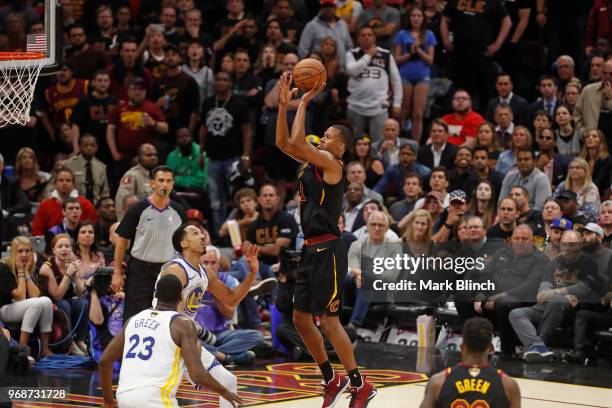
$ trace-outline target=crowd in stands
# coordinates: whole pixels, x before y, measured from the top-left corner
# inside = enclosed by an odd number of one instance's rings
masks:
[[[260,279],[277,279],[279,287],[267,294],[256,289],[235,309],[205,295],[196,319],[212,334],[206,346],[225,364],[250,364],[267,335],[271,312],[284,316],[275,335],[295,359],[307,352],[291,323],[292,270],[283,260],[303,245],[297,179],[299,164],[274,147],[280,73],[292,70],[302,57],[316,58],[327,67],[327,85],[309,106],[306,123],[308,140],[316,145],[328,125],[345,124],[354,131],[354,143],[345,156],[346,189],[340,226],[350,251],[345,291],[352,295],[346,324],[357,329],[365,324],[371,303],[361,292],[363,249],[401,240],[410,255],[436,252],[433,242],[458,253],[464,243],[479,254],[497,241],[511,244],[491,256],[479,279],[496,278],[497,271],[521,263],[520,274],[508,273],[507,292],[475,294],[477,301],[454,299],[460,318],[481,315],[491,319],[500,333],[503,353],[512,354],[520,344],[528,361],[549,361],[557,327],[563,323],[576,326],[571,362],[583,362],[589,350],[591,329],[612,327],[612,249],[612,156],[612,1],[600,0],[62,0],[65,61],[57,74],[39,78],[28,125],[0,128],[0,238],[5,256],[0,264],[0,321],[22,347],[31,344],[34,333],[40,341],[39,358],[58,352],[96,355],[123,326],[124,292],[101,293],[95,277],[100,268],[116,264],[115,246],[128,210],[152,195],[153,169],[164,164],[174,173],[173,200],[211,236],[204,262],[231,288],[247,276],[242,253],[247,245],[260,246]],[[0,51],[25,51],[27,34],[44,31],[44,1],[0,0]],[[60,347],[49,336],[61,310],[71,338]],[[290,127],[301,94],[287,105]]]

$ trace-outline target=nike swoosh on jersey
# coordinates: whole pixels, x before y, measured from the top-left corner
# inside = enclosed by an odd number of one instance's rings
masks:
[[[328,249],[326,248],[317,248],[316,251],[317,253],[322,252]]]

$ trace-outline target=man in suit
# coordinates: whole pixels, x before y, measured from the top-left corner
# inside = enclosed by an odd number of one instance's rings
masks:
[[[402,146],[411,143],[417,150],[418,146],[415,140],[408,139],[399,137],[400,131],[400,126],[398,121],[392,118],[390,118],[385,121],[383,129],[383,139],[380,140],[373,143],[372,150],[378,154],[386,168],[399,163],[399,151]]]
[[[452,168],[454,164],[456,154],[458,149],[455,145],[448,143],[449,131],[447,123],[440,119],[435,119],[432,123],[430,128],[429,137],[431,144],[425,145],[420,147],[418,153],[418,162],[430,168],[434,168],[439,166],[443,166],[448,169]]]
[[[542,97],[530,105],[528,109],[529,113],[529,124],[530,129],[533,129],[533,123],[538,111],[543,110],[552,118],[554,118],[554,114],[557,108],[562,102],[557,98],[558,86],[555,78],[549,75],[541,76],[539,83],[539,89]]]
[[[496,107],[501,103],[505,103],[511,107],[516,124],[526,126],[528,126],[529,117],[528,112],[529,104],[525,99],[513,93],[513,83],[509,74],[503,72],[497,75],[496,84],[495,86],[498,96],[492,99],[488,102],[486,114],[487,121],[494,123],[495,111]]]

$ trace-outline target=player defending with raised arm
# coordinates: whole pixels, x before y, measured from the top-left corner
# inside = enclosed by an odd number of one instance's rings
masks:
[[[180,280],[182,287],[182,299],[179,311],[192,320],[194,319],[200,306],[204,293],[207,289],[217,298],[229,306],[235,307],[246,297],[259,269],[258,254],[258,249],[253,246],[246,251],[246,258],[250,268],[249,274],[243,282],[235,288],[231,289],[221,282],[213,271],[206,271],[199,260],[206,252],[206,247],[209,243],[208,237],[200,227],[186,222],[174,232],[172,238],[173,248],[181,255],[162,266],[158,279],[170,275],[176,276]],[[201,360],[204,366],[216,380],[232,392],[237,393],[237,381],[236,376],[223,367],[209,351],[201,347]],[[219,408],[228,408],[234,406],[220,395]],[[200,338],[204,338],[201,334],[208,331],[195,324]]]
[[[279,110],[276,128],[276,147],[303,164],[299,171],[298,179],[301,199],[300,206],[305,243],[302,252],[302,259],[295,286],[293,322],[310,353],[320,368],[324,378],[324,396],[323,408],[333,407],[350,382],[351,408],[364,408],[376,394],[376,389],[362,378],[357,367],[351,343],[338,317],[342,299],[342,283],[347,270],[347,248],[338,229],[338,222],[342,209],[342,200],[345,188],[344,171],[341,158],[351,142],[351,132],[344,126],[334,125],[327,129],[317,148],[305,140],[305,117],[308,103],[325,88],[325,82],[319,83],[301,98],[293,124],[290,139],[287,121],[287,104],[298,89],[290,89],[292,78],[286,71],[281,77],[279,87]],[[348,374],[348,378],[334,372],[325,349],[323,339],[313,320],[313,316],[320,316],[321,328],[332,344]]]
[[[521,408],[520,390],[516,381],[488,363],[488,353],[493,350],[492,340],[494,331],[490,320],[478,317],[466,320],[463,329],[463,341],[461,345],[462,362],[458,364],[432,376],[426,387],[424,398],[420,406],[422,408],[486,407],[505,408]]]
[[[221,395],[233,407],[242,402],[238,397],[220,384],[205,370],[200,360],[199,352],[201,348],[194,323],[177,312],[181,298],[182,285],[175,276],[170,275],[162,278],[158,281],[155,294],[158,300],[156,308],[143,311],[129,319],[122,330],[109,344],[102,355],[99,366],[104,408],[114,407],[112,387],[113,363],[123,357],[117,392],[117,398],[120,408],[161,407],[179,407],[175,395],[181,381],[186,366],[192,380],[197,384]]]

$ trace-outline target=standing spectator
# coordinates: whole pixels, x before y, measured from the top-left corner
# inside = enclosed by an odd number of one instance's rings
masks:
[[[199,139],[201,152],[205,151],[209,159],[209,180],[211,204],[213,215],[212,231],[217,231],[225,219],[226,201],[230,179],[230,169],[233,163],[240,159],[243,168],[250,168],[251,138],[251,129],[249,125],[248,108],[240,98],[231,96],[232,77],[226,72],[217,72],[215,80],[215,95],[204,102],[202,110]],[[200,167],[204,165],[204,157],[200,155]]]
[[[162,265],[174,257],[174,250],[171,241],[172,234],[183,223],[188,221],[184,208],[169,198],[174,184],[172,171],[168,167],[160,166],[154,169],[151,184],[154,193],[139,201],[130,208],[116,230],[118,235],[116,243],[114,261],[114,270],[111,287],[117,293],[124,284],[123,266],[122,265],[129,242],[131,257],[128,264],[125,281],[125,298],[124,321],[152,305],[155,284]]]
[[[48,173],[40,171],[36,154],[32,148],[24,147],[17,152],[15,163],[15,175],[19,181],[19,187],[25,194],[30,202],[38,202],[45,188],[47,183],[52,176]]]
[[[501,198],[498,204],[497,215],[499,222],[487,230],[486,238],[500,238],[507,242],[508,242],[513,233],[513,232],[516,227],[518,215],[518,206],[515,200],[511,197]]]
[[[145,90],[151,92],[153,85],[153,78],[151,72],[141,64],[137,56],[138,44],[134,38],[127,38],[121,44],[119,48],[119,57],[115,63],[109,68],[110,77],[111,79],[110,94],[123,101],[128,100],[128,89],[132,80],[136,77],[140,78],[144,80],[144,86]]]
[[[388,118],[389,98],[389,83],[391,84],[392,94],[392,116],[397,119],[400,113],[402,100],[402,90],[401,79],[394,59],[389,51],[376,46],[374,30],[366,26],[358,30],[358,40],[359,48],[355,48],[346,53],[346,70],[349,76],[348,87],[349,95],[347,99],[347,118],[352,122],[354,134],[359,135],[365,132],[370,134],[374,142],[381,140],[384,121]]]
[[[586,160],[589,166],[590,173],[592,174],[594,183],[601,193],[611,186],[612,167],[612,159],[609,153],[604,133],[598,129],[591,129],[584,132],[584,143],[580,153],[580,157]]]
[[[555,196],[560,196],[561,192],[568,190],[576,194],[577,198],[578,211],[582,212],[589,220],[597,222],[599,214],[600,198],[600,194],[598,188],[592,181],[590,169],[588,164],[584,158],[575,158],[570,163],[568,169],[568,174],[566,180],[560,183],[555,192]]]
[[[386,0],[374,0],[371,7],[366,8],[362,11],[357,20],[357,29],[367,26],[373,29],[379,47],[390,50],[393,45],[393,37],[400,24],[400,14],[397,8],[388,6]]]
[[[91,78],[91,73],[96,71],[105,69],[111,62],[109,56],[104,52],[96,49],[90,46],[87,41],[87,36],[83,25],[77,23],[70,26],[68,30],[68,38],[71,46],[69,55],[67,61],[74,70],[74,77],[78,79],[86,80]]]
[[[574,118],[579,134],[586,129],[597,128],[603,130],[612,128],[612,57],[605,62],[602,71],[602,78],[600,82],[590,84],[584,87],[581,93],[574,111]],[[611,136],[606,133],[606,140],[609,146],[612,140]]]
[[[446,168],[451,168],[454,164],[457,148],[454,144],[448,143],[449,135],[449,128],[447,123],[441,119],[434,119],[431,123],[428,142],[432,142],[428,145],[420,146],[418,153],[418,162],[432,169],[439,166],[443,166]]]
[[[383,176],[373,189],[384,197],[393,196],[403,200],[404,196],[402,186],[405,175],[411,172],[415,172],[424,180],[430,176],[431,170],[427,167],[421,164],[416,161],[416,149],[412,144],[407,144],[401,147],[399,155],[399,163],[386,169]]]
[[[68,198],[63,202],[62,211],[63,218],[61,223],[56,224],[45,232],[45,245],[46,243],[45,253],[50,254],[52,253],[51,243],[53,238],[57,235],[62,234],[66,234],[70,236],[73,241],[76,237],[76,228],[82,215],[82,210],[80,202],[75,198]]]
[[[609,0],[595,0],[589,13],[586,26],[585,49],[584,51],[586,56],[590,56],[595,48],[595,44],[598,39],[603,38],[612,41],[612,9]]]
[[[215,31],[216,37],[222,37],[238,23],[246,17],[244,0],[228,0],[226,3],[226,7],[228,12],[226,16],[219,22],[215,26]]]
[[[166,40],[170,43],[177,45],[180,39],[180,35],[177,29],[178,15],[178,11],[176,7],[170,6],[163,6],[161,12],[159,16],[159,20],[163,27],[163,35]]]
[[[517,124],[527,126],[529,118],[528,115],[528,110],[529,106],[526,100],[513,92],[514,85],[511,77],[508,73],[502,72],[497,75],[495,86],[497,96],[489,100],[486,112],[486,119],[490,122],[494,122],[495,109],[499,104],[504,103],[510,106]]]
[[[406,30],[401,30],[394,38],[394,55],[398,65],[403,83],[403,95],[402,112],[400,121],[403,127],[411,120],[411,135],[413,139],[420,143],[423,130],[423,117],[430,86],[432,66],[434,62],[435,47],[438,43],[432,31],[426,29],[425,15],[422,9],[415,7],[410,13],[410,23]]]
[[[399,137],[400,131],[400,125],[398,121],[392,118],[388,118],[384,123],[383,130],[383,139],[380,140],[372,144],[372,148],[376,154],[380,157],[385,168],[398,163],[399,161],[399,149],[405,144],[410,143],[409,139]]]
[[[287,42],[281,27],[280,21],[272,16],[266,23],[265,40],[266,44],[274,46],[277,52],[277,61],[281,61],[285,54],[292,53],[297,53],[297,48],[293,45]]]
[[[531,149],[532,143],[532,138],[528,129],[522,126],[516,126],[513,131],[510,144],[510,148],[501,152],[495,166],[495,169],[500,172],[505,174],[516,166],[517,156],[518,152],[522,149]]]
[[[70,354],[83,356],[87,354],[87,346],[85,342],[88,331],[88,321],[85,317],[89,306],[87,299],[84,295],[85,289],[82,277],[81,262],[77,260],[73,252],[71,238],[66,234],[58,234],[51,241],[52,257],[41,266],[39,274],[42,293],[51,298],[58,309],[64,312],[70,321],[69,328],[75,327],[73,338],[67,339],[70,343]]]
[[[275,17],[279,20],[282,30],[287,42],[295,46],[300,38],[304,26],[301,21],[306,21],[298,16],[297,18],[291,0],[275,0],[275,4],[272,11],[270,18]],[[299,5],[299,1],[295,3]]]
[[[561,154],[574,157],[578,155],[581,149],[582,137],[575,128],[572,123],[572,118],[571,113],[567,107],[563,105],[559,105],[555,111],[554,120],[557,127],[555,131],[556,136],[556,143],[557,151]]]
[[[558,91],[558,86],[555,78],[549,75],[543,75],[539,81],[539,90],[542,96],[536,101],[529,105],[530,124],[531,122],[532,124],[536,116],[539,111],[544,111],[548,116],[552,118],[557,108],[561,102],[557,97]]]
[[[41,117],[41,122],[47,132],[53,141],[59,144],[58,140],[60,137],[58,131],[61,125],[71,123],[72,110],[80,98],[87,94],[88,84],[88,80],[73,79],[74,68],[66,62],[56,76],[57,83],[47,88],[44,93],[43,103]]]
[[[168,132],[168,125],[159,107],[154,103],[146,99],[146,84],[144,79],[136,77],[131,80],[128,89],[128,100],[122,102],[111,112],[106,137],[109,148],[114,161],[113,166],[114,170],[113,179],[118,180],[120,176],[128,167],[131,159],[136,155],[140,146],[145,143],[153,144],[158,141],[158,136]]]
[[[110,233],[110,227],[117,221],[117,217],[114,200],[110,197],[106,196],[101,198],[96,204],[96,208],[98,215],[98,221],[95,225],[95,235],[98,239],[100,245],[100,249],[105,255],[108,260],[109,257],[108,250],[111,246]]]
[[[114,50],[116,46],[117,37],[114,26],[114,19],[112,10],[110,6],[104,4],[98,7],[96,11],[96,25],[95,30],[92,36],[92,44],[102,51],[110,52]]]
[[[63,202],[70,198],[77,198],[81,205],[82,212],[81,221],[88,220],[95,223],[97,220],[97,215],[93,204],[83,196],[79,194],[75,188],[73,171],[65,167],[61,167],[55,170],[54,183],[54,189],[51,194],[51,197],[41,202],[32,221],[32,236],[42,236],[47,230],[56,225],[61,223],[63,218],[62,209]]]
[[[158,80],[166,70],[165,59],[165,48],[167,44],[166,40],[162,31],[161,25],[156,25],[150,24],[145,31],[145,35],[138,47],[137,53],[138,59],[142,58],[142,62],[145,68],[149,70],[154,80]]]
[[[345,56],[352,47],[352,42],[348,27],[345,21],[335,16],[335,0],[320,0],[321,7],[319,14],[306,24],[299,38],[298,51],[300,58],[304,58],[312,50],[320,50],[321,43],[325,37],[332,36],[336,41],[337,54],[341,70],[344,69]]]
[[[453,112],[443,116],[442,120],[447,123],[450,136],[447,140],[458,147],[464,145],[469,148],[473,148],[476,144],[476,138],[479,126],[485,121],[484,118],[472,110],[472,99],[469,93],[465,90],[459,89],[453,94],[452,104]]]
[[[20,346],[27,346],[36,326],[38,326],[41,345],[40,355],[44,357],[53,354],[49,347],[49,339],[52,326],[53,312],[51,300],[45,296],[41,296],[41,292],[33,280],[35,273],[36,263],[31,242],[26,237],[18,236],[11,241],[9,256],[0,262],[0,319],[7,323],[21,323],[21,330],[19,340]]]
[[[214,73],[207,65],[206,55],[204,46],[199,40],[191,40],[187,48],[186,55],[186,60],[182,67],[183,72],[190,75],[196,80],[200,94],[198,112],[201,110],[204,100],[210,97],[214,94]]]
[[[441,23],[440,30],[445,49],[452,53],[452,75],[453,81],[458,87],[466,89],[473,95],[477,96],[477,104],[483,112],[486,103],[489,99],[489,85],[494,81],[491,77],[493,57],[499,50],[505,41],[512,26],[512,22],[501,0],[483,0],[476,4],[468,3],[458,0],[450,0],[445,6]],[[452,24],[453,40],[451,41],[449,35],[449,28]]]
[[[139,146],[137,160],[137,164],[129,169],[123,176],[116,194],[115,200],[116,206],[121,206],[127,196],[135,195],[141,200],[153,192],[151,184],[151,173],[158,164],[158,154],[156,148],[152,144],[146,143]],[[117,216],[120,221],[125,214],[122,208],[117,210]]]
[[[117,105],[119,102],[116,97],[108,93],[110,85],[110,77],[107,71],[96,71],[93,75],[91,84],[93,89],[90,93],[80,98],[73,110],[72,117],[73,149],[75,153],[79,153],[79,141],[82,134],[90,134],[94,136],[96,140],[98,148],[98,156],[103,163],[110,163],[112,158],[106,138],[107,129],[110,113]]]
[[[182,57],[175,45],[170,45],[165,48],[165,59],[166,71],[155,84],[154,99],[161,108],[169,128],[164,141],[170,147],[174,142],[173,137],[178,129],[182,127],[187,127],[191,134],[195,134],[198,117],[198,110],[200,106],[198,86],[196,81],[189,75],[181,70]],[[164,152],[160,152],[162,157],[162,161],[165,161],[169,148]]]
[[[504,179],[504,174],[497,171],[489,166],[490,159],[489,156],[489,152],[486,147],[477,146],[473,151],[472,157],[473,155],[472,165],[479,177],[480,181],[488,181],[493,187],[496,197],[498,197],[501,191],[501,187]]]
[[[500,195],[500,200],[510,195],[511,187],[518,186],[524,187],[527,191],[529,196],[529,206],[535,210],[541,211],[545,200],[552,195],[550,182],[545,174],[535,166],[534,152],[528,148],[521,148],[517,154],[517,168],[509,171],[504,178]]]
[[[247,52],[251,61],[255,61],[263,45],[258,34],[258,30],[257,21],[252,17],[246,17],[234,26],[230,32],[214,43],[213,50],[217,52],[233,52],[242,51]]]
[[[63,163],[64,166],[72,171],[75,177],[75,187],[81,195],[85,196],[91,203],[97,203],[101,196],[109,196],[109,185],[106,170],[106,165],[95,157],[98,149],[96,139],[93,135],[83,134],[80,139],[79,144],[79,154],[70,158]]]
[[[214,40],[212,36],[208,32],[203,30],[202,23],[202,11],[196,8],[191,8],[185,12],[185,24],[184,33],[181,37],[178,43],[178,47],[182,54],[185,54],[190,43],[195,42],[202,44],[203,50],[207,57],[212,57],[212,47]]]
[[[602,81],[602,76],[603,66],[605,62],[605,57],[599,54],[595,54],[590,58],[589,70],[588,75],[583,83],[590,84],[596,82]]]

